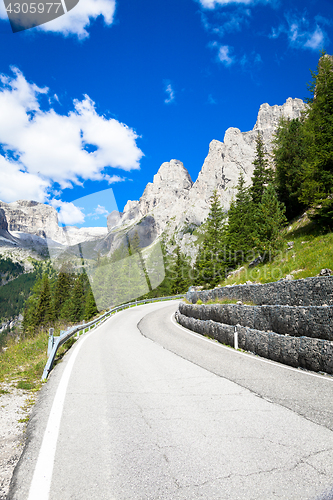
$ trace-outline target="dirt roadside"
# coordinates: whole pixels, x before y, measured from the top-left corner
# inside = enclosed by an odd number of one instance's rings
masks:
[[[0,500],[6,500],[13,472],[24,448],[26,426],[37,394],[31,392],[16,388],[16,380],[9,383],[4,383],[0,384],[0,476]]]

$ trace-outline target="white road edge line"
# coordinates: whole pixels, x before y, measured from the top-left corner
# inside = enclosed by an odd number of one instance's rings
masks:
[[[50,491],[56,450],[61,420],[67,388],[72,370],[77,356],[83,344],[90,335],[96,332],[100,325],[96,329],[85,335],[77,345],[69,360],[61,377],[52,406],[43,438],[29,492],[28,500],[48,500]]]
[[[333,382],[333,378],[329,375],[326,376],[313,373],[308,371],[302,370],[292,367],[280,363],[265,359],[259,356],[254,356],[248,353],[233,349],[222,344],[212,339],[205,337],[198,333],[192,331],[180,325],[175,321],[175,317],[174,312],[171,316],[171,322],[176,326],[191,335],[201,339],[219,346],[219,347],[250,358],[265,363],[288,370],[293,371],[297,373],[323,379],[323,380]]]
[[[76,346],[65,368],[58,386],[49,416],[35,468],[29,491],[28,500],[49,500],[50,491],[57,443],[64,404],[68,385],[72,369],[74,365],[77,356],[84,342],[89,336],[97,331],[99,327],[105,323],[105,321],[89,333],[84,335]],[[110,316],[107,321],[112,318],[119,316],[123,311],[120,311],[118,314]],[[147,304],[142,304],[135,307],[139,307]]]

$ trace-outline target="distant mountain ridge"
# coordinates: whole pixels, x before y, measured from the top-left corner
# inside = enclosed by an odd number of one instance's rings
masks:
[[[55,208],[49,205],[29,200],[19,200],[11,203],[0,202],[0,246],[25,247],[46,247],[49,240],[62,244],[75,244],[80,242],[93,240],[97,238],[105,236],[107,232],[107,228],[78,228],[74,226],[59,227],[58,214]]]

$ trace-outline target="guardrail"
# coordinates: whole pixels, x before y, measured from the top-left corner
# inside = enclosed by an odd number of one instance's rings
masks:
[[[134,306],[142,304],[167,300],[178,299],[185,297],[185,294],[175,295],[176,296],[160,297],[127,303],[111,309],[91,322],[78,325],[72,327],[66,331],[61,331],[60,336],[53,336],[54,331],[51,327],[49,331],[48,352],[48,359],[43,372],[42,381],[46,380],[53,366],[57,351],[63,344],[76,334],[80,335],[79,331],[86,330],[90,331],[90,329],[105,321],[115,312]]]

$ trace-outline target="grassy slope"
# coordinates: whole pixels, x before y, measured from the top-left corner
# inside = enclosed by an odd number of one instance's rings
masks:
[[[249,269],[247,263],[244,270],[228,278],[222,285],[227,285],[243,283],[249,280],[253,282],[264,283],[280,280],[290,274],[296,279],[316,276],[324,268],[328,268],[333,270],[333,233],[321,234],[320,229],[310,222],[308,218],[303,216],[291,224],[288,228],[284,237],[285,241],[285,249],[280,252],[271,262]],[[294,246],[289,251],[287,248],[287,242],[294,241]]]

